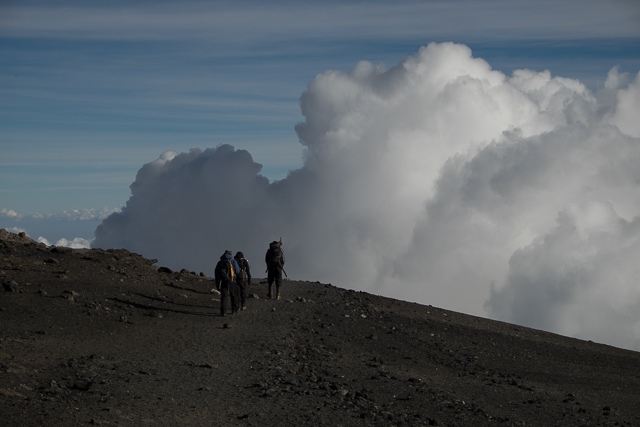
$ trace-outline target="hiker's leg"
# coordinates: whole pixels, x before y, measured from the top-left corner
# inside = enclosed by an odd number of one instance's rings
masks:
[[[239,292],[239,296],[240,308],[243,309],[246,307],[246,291],[247,285],[246,287],[246,282],[238,282]]]
[[[232,313],[237,313],[238,311],[239,298],[238,291],[238,286],[236,282],[230,282],[229,290],[230,292],[231,305]]]
[[[267,296],[268,298],[272,298],[272,287],[274,279],[275,278],[273,270],[270,269],[268,272],[268,292]]]
[[[221,305],[220,307],[221,313],[223,316],[226,312],[227,301],[229,296],[229,287],[228,283],[223,283],[221,286],[220,290],[221,294]]]
[[[276,299],[279,299],[280,297],[280,291],[282,280],[282,271],[278,269],[275,275],[276,295]]]

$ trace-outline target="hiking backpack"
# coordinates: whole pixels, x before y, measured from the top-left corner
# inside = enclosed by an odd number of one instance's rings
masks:
[[[268,260],[267,264],[269,269],[282,268],[284,264],[283,254],[282,250],[277,242],[272,242],[270,246],[268,253]]]
[[[236,278],[238,283],[246,283],[248,279],[248,275],[246,269],[247,268],[243,265],[240,266],[240,271],[237,275]]]
[[[216,266],[215,273],[216,271],[216,277],[223,281],[230,282],[234,281],[235,277],[235,273],[232,265],[231,260],[222,259],[224,260],[219,260]]]

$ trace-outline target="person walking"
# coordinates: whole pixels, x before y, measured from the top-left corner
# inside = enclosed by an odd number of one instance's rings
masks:
[[[246,310],[246,303],[247,289],[251,282],[251,277],[250,266],[248,260],[244,256],[243,252],[240,251],[236,253],[234,258],[237,263],[239,267],[239,271],[236,282],[238,287],[239,297],[239,304],[242,310]]]
[[[282,281],[282,275],[284,270],[285,258],[282,246],[282,240],[278,241],[273,241],[270,245],[265,256],[265,261],[267,266],[268,280],[268,291],[267,298],[273,298],[274,294],[272,294],[272,286],[275,282],[275,299],[280,300],[280,289]]]
[[[239,308],[239,302],[238,287],[236,281],[236,277],[240,270],[236,260],[232,258],[232,252],[228,250],[220,257],[215,269],[215,281],[217,289],[221,292],[221,306],[220,308],[222,317],[226,315],[226,309],[228,305],[228,301],[230,298],[232,314],[237,313]]]

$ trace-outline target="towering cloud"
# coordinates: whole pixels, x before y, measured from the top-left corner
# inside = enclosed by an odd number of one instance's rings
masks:
[[[627,347],[640,348],[640,267],[633,261],[640,256],[640,144],[640,76],[631,81],[613,68],[602,91],[594,95],[576,80],[552,76],[549,71],[518,70],[509,78],[459,44],[430,44],[389,70],[363,61],[346,74],[330,70],[314,78],[300,99],[305,121],[295,127],[304,149],[304,167],[271,184],[248,152],[226,146],[183,153],[168,152],[140,169],[126,207],[106,219],[96,231],[96,247],[123,247],[160,260],[161,264],[211,272],[215,258],[226,249],[245,251],[260,270],[268,242],[283,236],[289,275],[298,279],[328,281],[337,285],[435,305]]]

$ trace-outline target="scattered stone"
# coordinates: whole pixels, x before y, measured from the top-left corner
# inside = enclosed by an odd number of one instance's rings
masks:
[[[75,301],[76,297],[77,297],[81,296],[76,292],[67,290],[63,292],[63,298],[67,299],[67,300],[72,302]]]
[[[12,389],[6,388],[0,388],[0,396],[11,397],[25,398],[25,396],[18,392]]]
[[[159,267],[158,270],[158,272],[162,273],[166,273],[170,274],[174,272],[169,268],[167,267]]]
[[[52,253],[62,253],[60,254],[70,253],[74,250],[73,249],[65,247],[62,247],[54,246],[51,250]]]
[[[82,380],[74,383],[70,388],[73,389],[81,391],[87,391],[93,386],[93,382],[89,380]]]
[[[17,282],[12,280],[12,281],[7,282],[3,282],[2,285],[6,293],[7,292],[21,292],[21,288],[19,286]]]
[[[47,264],[59,264],[59,261],[57,259],[51,258],[49,258],[44,261]]]
[[[255,294],[251,294],[247,297],[254,299],[259,299],[259,295],[254,293]]]

